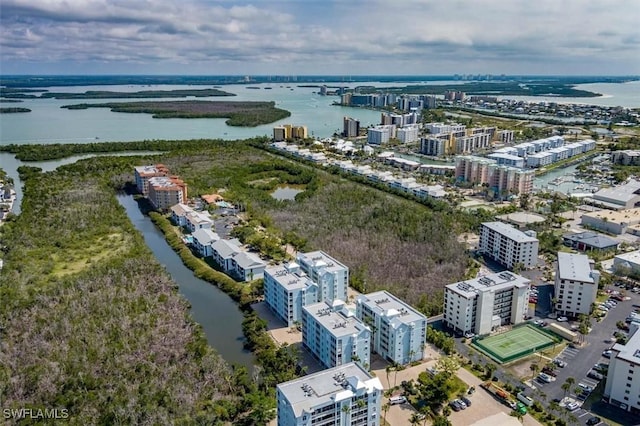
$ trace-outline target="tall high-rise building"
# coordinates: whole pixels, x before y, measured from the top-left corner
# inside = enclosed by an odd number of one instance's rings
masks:
[[[596,299],[600,275],[599,271],[593,269],[593,265],[587,255],[558,252],[556,269],[554,294],[556,301],[555,310],[561,314],[576,317],[581,314],[589,314]]]
[[[402,365],[423,359],[426,334],[427,318],[419,312],[387,291],[381,291],[358,296],[356,300],[356,316],[371,328],[373,336],[373,351],[388,360]]]
[[[343,122],[343,137],[355,137],[359,136],[360,128],[360,122],[357,120],[348,117],[344,117]]]
[[[510,324],[518,324],[523,322],[528,312],[530,281],[524,277],[505,271],[478,278],[447,285],[445,289],[444,320],[447,325],[457,331],[464,334],[469,332],[480,335],[488,334],[498,327]]]
[[[612,354],[607,372],[606,383],[604,390],[604,396],[608,402],[636,416],[636,420],[640,414],[640,332],[635,325],[631,330],[631,334],[629,339],[626,344],[615,344],[612,348]]]
[[[332,303],[322,302],[302,307],[302,325],[303,345],[327,368],[333,367],[355,361],[366,367],[370,366],[371,332],[368,326],[363,323],[350,311],[346,307],[344,302],[336,300]]]
[[[481,226],[479,245],[478,249],[482,253],[510,269],[518,267],[525,268],[532,268],[537,265],[538,257],[538,248],[539,242],[533,231],[522,232],[510,225],[502,222],[483,222]]]
[[[380,380],[369,373],[357,363],[349,363],[302,377],[288,382],[278,384],[276,389],[277,405],[277,426],[380,426],[381,406],[383,390]]]

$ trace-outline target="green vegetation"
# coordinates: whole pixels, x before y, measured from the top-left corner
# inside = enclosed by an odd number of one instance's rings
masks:
[[[86,104],[65,105],[61,108],[74,109],[101,108],[110,108],[112,112],[135,113],[144,113],[153,114],[153,118],[227,118],[226,124],[232,126],[254,127],[259,125],[271,123],[290,116],[291,112],[275,107],[275,102],[256,102],[246,101],[240,102],[220,101],[162,101]]]
[[[417,383],[411,381],[407,384],[406,388],[409,401],[416,407],[418,411],[435,419],[439,415],[442,410],[446,417],[447,408],[446,403],[459,395],[464,394],[467,388],[466,384],[455,374],[460,366],[456,359],[451,357],[443,357],[438,362],[435,369],[436,373],[426,372],[419,373]]]
[[[551,95],[569,97],[594,97],[601,96],[600,94],[583,90],[575,89],[574,84],[558,82],[532,82],[525,84],[518,82],[511,81],[507,82],[469,82],[461,84],[429,85],[411,85],[404,87],[386,87],[382,89],[369,86],[360,86],[359,93],[373,93],[383,90],[388,93],[417,94],[429,94],[442,95],[447,91],[460,91],[464,92],[468,95],[479,95],[502,96],[506,95],[529,96],[549,96]]]
[[[432,343],[438,348],[442,350],[446,355],[452,355],[455,351],[455,343],[453,338],[447,334],[441,331],[435,329],[431,326],[428,326],[427,329],[426,338],[427,342]]]
[[[19,113],[26,113],[31,112],[31,109],[27,108],[17,107],[3,107],[1,108],[0,109],[0,114]]]
[[[246,418],[255,408],[243,397],[247,390],[224,362],[207,345],[201,330],[187,315],[188,307],[175,291],[175,284],[155,261],[115,198],[110,177],[123,170],[124,162],[105,159],[62,168],[58,173],[32,174],[27,177],[21,215],[0,228],[0,244],[5,250],[5,266],[0,277],[0,322],[3,328],[3,349],[0,353],[0,390],[5,408],[68,408],[71,423],[78,424],[200,423],[217,424],[236,418]]]
[[[152,90],[132,92],[98,91],[87,91],[83,93],[67,93],[45,92],[39,97],[43,98],[68,99],[106,99],[129,98],[180,98],[189,96],[198,97],[202,97],[235,96],[235,94],[216,89],[188,89],[184,90]]]

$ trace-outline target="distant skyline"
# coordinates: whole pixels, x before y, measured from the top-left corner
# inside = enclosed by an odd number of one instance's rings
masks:
[[[0,0],[0,74],[172,74],[217,75],[432,75],[470,74],[570,75],[640,75],[640,3],[636,0],[405,0],[254,0]]]

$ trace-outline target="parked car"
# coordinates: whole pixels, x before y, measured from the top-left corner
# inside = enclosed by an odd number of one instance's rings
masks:
[[[580,406],[580,404],[579,403],[574,401],[566,405],[567,410],[572,411],[573,411],[579,408]]]
[[[453,402],[452,400],[449,404],[452,409],[457,412],[461,410],[462,410],[462,408],[460,404],[455,400]]]
[[[584,401],[588,398],[589,394],[590,393],[584,393],[584,392],[579,394],[575,397],[580,401]]]
[[[592,416],[594,417],[589,418],[586,423],[589,426],[594,426],[600,423],[601,422],[601,418],[597,416]]]
[[[467,338],[471,338],[475,337],[475,334],[473,332],[469,331],[468,331],[464,333],[464,337]]]
[[[468,389],[467,394],[469,394],[470,395],[474,393],[475,392],[475,388],[476,387],[472,386]]]
[[[612,354],[612,351],[610,349],[606,349],[608,350],[603,351],[602,356],[606,358],[610,358]]]
[[[554,359],[553,361],[558,367],[563,368],[568,364],[564,361],[559,359]]]
[[[557,375],[557,373],[552,369],[548,367],[544,367],[542,370],[542,372],[549,375],[553,377],[556,377]]]
[[[568,320],[568,318],[564,316],[560,316],[562,317],[558,317],[557,320],[559,322],[567,322]]]
[[[544,373],[540,373],[538,376],[538,378],[539,380],[544,382],[549,383],[551,382],[553,378],[547,374]]]
[[[389,400],[390,405],[403,404],[407,402],[407,400],[405,396],[392,396]]]
[[[603,374],[600,373],[592,369],[588,372],[587,377],[597,380],[603,380],[604,378]]]
[[[456,399],[455,402],[456,402],[460,405],[463,410],[467,408],[467,407],[466,403],[462,400],[460,399]]]
[[[460,398],[465,404],[468,407],[470,407],[472,404],[471,400],[468,398],[463,396],[463,397]]]
[[[593,391],[593,387],[590,386],[583,383],[579,383],[578,386],[581,389],[586,392],[590,392],[589,393]]]
[[[596,363],[594,366],[594,370],[598,371],[599,372],[607,372],[609,367],[609,364],[605,363]]]

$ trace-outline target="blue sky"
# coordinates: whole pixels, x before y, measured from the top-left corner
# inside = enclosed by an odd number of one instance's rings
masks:
[[[0,0],[0,74],[209,74],[260,75],[329,74],[333,75],[384,74],[427,75],[463,73],[522,74],[639,75],[640,68],[640,1],[635,0],[319,0],[241,1],[214,0]]]

